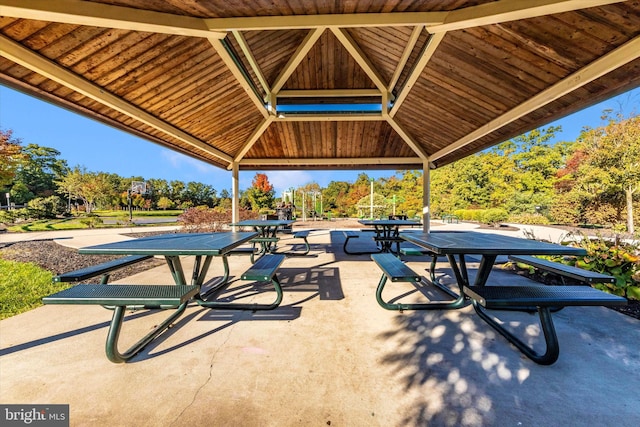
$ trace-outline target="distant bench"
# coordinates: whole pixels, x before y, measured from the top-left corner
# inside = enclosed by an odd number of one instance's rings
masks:
[[[150,255],[133,255],[122,257],[95,265],[69,272],[58,275],[53,278],[53,282],[80,282],[96,276],[102,275],[101,282],[102,284],[106,284],[110,276],[109,273],[121,268],[127,267],[148,259],[153,257]]]
[[[564,276],[570,278],[589,284],[596,283],[615,283],[616,279],[614,277],[607,275],[552,261],[532,256],[520,255],[510,255],[509,258],[513,261],[526,264],[534,267],[543,271],[547,271],[558,275],[564,284],[565,284]]]

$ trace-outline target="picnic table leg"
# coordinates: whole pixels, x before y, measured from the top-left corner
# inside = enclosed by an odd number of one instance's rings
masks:
[[[545,340],[546,348],[544,353],[537,352],[530,346],[526,344],[506,329],[487,313],[485,309],[478,304],[477,301],[473,301],[473,307],[477,314],[494,329],[520,350],[523,354],[535,362],[542,365],[550,365],[557,361],[559,354],[559,344],[549,307],[537,307],[540,321]]]
[[[386,275],[383,273],[376,291],[376,299],[380,306],[388,310],[397,310],[401,311],[406,310],[423,310],[446,309],[457,309],[463,307],[468,303],[463,293],[456,294],[447,288],[437,283],[431,283],[435,286],[442,290],[454,299],[453,301],[441,302],[419,303],[393,303],[384,301],[382,295],[384,287],[388,280]]]
[[[105,348],[107,357],[112,363],[123,363],[130,359],[138,353],[149,343],[156,337],[169,327],[176,319],[182,315],[186,308],[188,303],[186,302],[177,307],[176,311],[159,325],[123,353],[120,353],[118,349],[118,341],[124,319],[124,315],[126,308],[125,306],[115,306],[109,329]]]
[[[198,295],[196,297],[204,301],[209,296],[213,294],[218,291],[222,290],[228,283],[229,278],[230,274],[230,270],[228,262],[228,255],[226,254],[222,256],[224,270],[224,274],[220,282],[216,284],[209,289],[205,292]],[[200,282],[200,287],[203,282]]]
[[[181,285],[186,285],[186,280],[179,256],[166,256],[165,258],[170,270],[176,284]]]

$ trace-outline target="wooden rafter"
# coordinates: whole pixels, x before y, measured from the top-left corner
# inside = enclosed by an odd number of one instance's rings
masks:
[[[419,156],[421,160],[425,160],[429,157],[419,145],[390,115],[386,115],[386,120],[390,125],[398,134],[409,147]]]
[[[444,23],[448,12],[398,12],[394,13],[372,13],[350,14],[333,14],[278,16],[242,17],[205,19],[208,28],[213,31],[230,31],[234,30],[247,31],[324,28],[332,26],[342,28],[367,27],[400,26],[433,25]]]
[[[404,164],[409,165],[422,164],[423,160],[418,157],[395,157],[391,158],[334,158],[330,159],[322,158],[287,158],[275,159],[271,158],[249,159],[244,159],[239,162],[240,166],[264,166],[268,168],[270,166],[284,166],[288,165],[297,166],[313,166],[334,165],[349,166],[377,164],[378,165],[395,165]]]
[[[494,24],[537,17],[583,9],[621,2],[623,0],[501,0],[449,12],[443,23],[434,25],[426,24],[427,30],[432,33],[436,33]]]
[[[244,37],[241,32],[234,30],[232,33],[246,57],[249,63],[264,91],[267,94],[271,93],[268,83],[261,70],[257,63],[257,62]]]
[[[401,74],[404,69],[413,50],[421,34],[424,29],[424,26],[420,25],[414,28],[397,66],[395,71],[388,85],[388,91],[391,92],[399,79]]]
[[[386,85],[377,69],[373,65],[362,50],[348,33],[347,31],[341,28],[331,27],[330,29],[341,43],[360,66],[378,89],[382,92],[386,92]]]
[[[177,139],[227,162],[232,162],[232,157],[218,150],[186,133],[166,122],[152,115],[121,98],[108,92],[103,88],[83,78],[48,59],[24,47],[18,43],[0,34],[0,55],[28,69],[94,100],[130,117],[165,133],[169,136]]]
[[[411,72],[406,82],[397,96],[393,106],[390,111],[390,116],[394,117],[397,112],[421,74],[426,65],[436,51],[440,43],[443,39],[446,33],[440,33],[432,34],[423,49],[417,62]]]
[[[282,90],[278,93],[278,97],[283,98],[297,98],[304,97],[308,98],[325,97],[378,97],[383,95],[378,89],[331,89],[307,90],[301,89],[303,90]]]
[[[149,11],[138,9],[77,0],[0,0],[0,16],[12,17],[98,27],[187,36],[209,38],[217,37],[222,38],[226,37],[226,32],[214,32],[210,30],[202,19],[178,15]]]
[[[233,163],[238,163],[246,154],[262,135],[272,122],[275,118],[275,116],[270,115],[263,120],[254,130],[251,135],[245,143],[241,149],[235,157]],[[231,169],[232,165],[233,164],[229,165],[229,169]]]
[[[268,110],[265,107],[264,102],[255,91],[250,81],[248,81],[245,75],[239,67],[235,60],[228,51],[224,45],[222,40],[214,38],[210,38],[209,41],[223,61],[227,66],[247,95],[257,108],[260,113],[266,118],[269,114]]]
[[[291,57],[274,82],[272,89],[272,93],[276,95],[284,85],[295,69],[297,67],[325,30],[323,26],[310,31]]]
[[[467,145],[516,120],[531,112],[544,106],[606,74],[640,57],[640,35],[558,82],[552,86],[491,121],[445,148],[434,153],[429,158],[434,161],[456,150]]]

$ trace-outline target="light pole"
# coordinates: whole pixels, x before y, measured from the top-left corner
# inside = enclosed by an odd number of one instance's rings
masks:
[[[370,178],[370,218],[372,219],[374,218],[373,211],[373,198],[374,200],[373,193],[373,185],[374,179],[372,178]]]

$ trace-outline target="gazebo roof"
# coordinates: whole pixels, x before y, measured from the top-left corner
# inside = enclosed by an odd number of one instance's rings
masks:
[[[639,1],[583,0],[570,1],[486,0],[380,0],[358,1],[258,0],[245,2],[230,0],[0,0],[0,83],[22,91],[223,168],[256,169],[318,168],[323,169],[404,169],[442,166],[640,85],[640,5]]]

